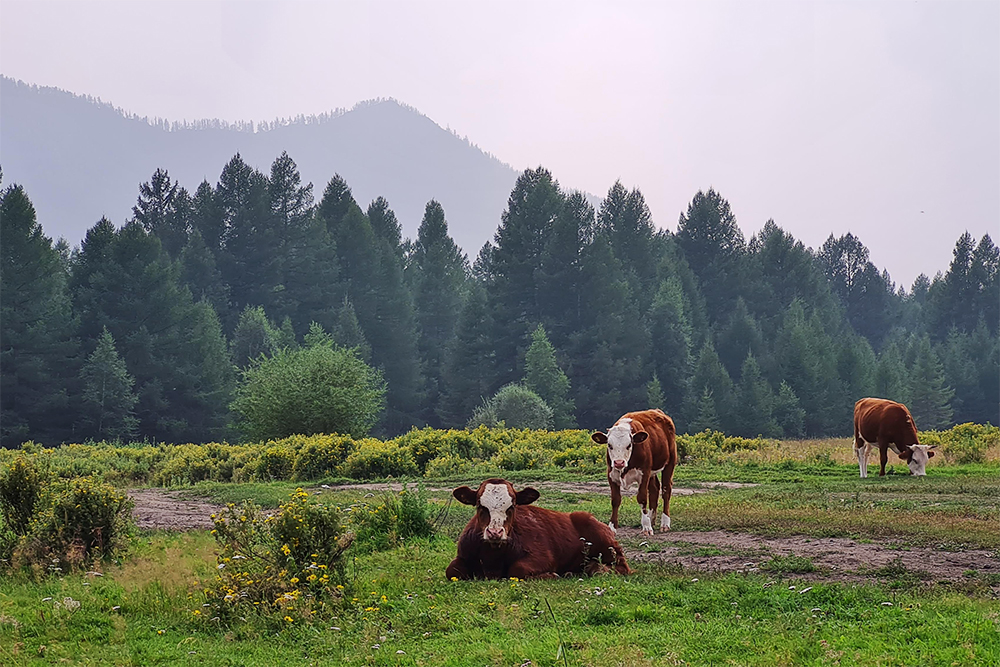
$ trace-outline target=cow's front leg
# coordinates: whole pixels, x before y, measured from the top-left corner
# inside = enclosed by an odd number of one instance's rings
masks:
[[[609,478],[609,484],[611,492],[611,499],[612,511],[611,518],[608,525],[612,532],[612,533],[616,534],[618,525],[618,515],[622,497],[620,486]]]
[[[652,523],[648,507],[648,498],[649,480],[647,476],[643,475],[637,494],[637,501],[641,504],[642,513],[641,522],[642,534],[648,536],[653,536]]]
[[[473,577],[469,569],[463,559],[459,558],[455,558],[451,563],[446,570],[446,578],[450,580],[454,579],[463,580],[473,579]]]
[[[533,565],[528,559],[525,559],[514,563],[510,566],[507,573],[509,577],[515,577],[518,579],[550,579],[559,578],[558,574],[549,570],[543,570]]]
[[[880,464],[880,470],[879,477],[885,476],[886,473],[885,468],[888,460],[887,453],[888,448],[887,444],[879,442]]]

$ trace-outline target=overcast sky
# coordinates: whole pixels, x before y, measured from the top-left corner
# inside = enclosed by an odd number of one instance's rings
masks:
[[[1000,2],[578,2],[146,2],[40,1],[0,0],[0,72],[13,78],[99,97],[131,112],[174,120],[208,118],[261,120],[321,112],[377,97],[395,97],[519,169],[543,164],[566,187],[603,195],[616,179],[643,191],[659,226],[673,230],[696,190],[713,187],[728,199],[748,240],[769,218],[815,249],[829,236],[853,232],[871,249],[872,260],[908,288],[917,274],[947,270],[955,240],[963,230],[1000,237]]]

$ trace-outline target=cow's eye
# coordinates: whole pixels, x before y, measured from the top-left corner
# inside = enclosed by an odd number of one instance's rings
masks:
[[[627,449],[631,449],[632,447],[632,443],[630,443],[627,445]]]

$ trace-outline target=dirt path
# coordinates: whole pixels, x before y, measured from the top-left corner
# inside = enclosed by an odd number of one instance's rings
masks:
[[[810,559],[817,571],[791,575],[803,579],[850,581],[869,580],[878,568],[886,568],[886,575],[899,570],[902,564],[914,576],[925,581],[962,580],[966,572],[974,570],[984,575],[1000,574],[1000,560],[993,551],[981,550],[948,552],[926,547],[906,547],[891,543],[861,542],[847,538],[814,538],[806,536],[772,537],[722,531],[673,531],[644,538],[635,527],[622,527],[617,534],[631,563],[655,563],[703,572],[767,572],[760,568],[775,556],[797,556]],[[157,489],[142,489],[129,492],[135,503],[134,515],[140,528],[175,530],[207,529],[212,527],[211,515],[224,507],[182,492]],[[607,485],[600,482],[539,482],[535,488],[571,493],[603,493]],[[323,490],[399,491],[403,486],[393,483],[366,483],[318,487]],[[710,492],[713,485],[704,484],[699,488],[676,488],[673,493],[680,495]],[[430,492],[449,491],[451,487],[426,487]]]
[[[157,489],[140,489],[128,492],[135,504],[133,515],[139,528],[175,530],[210,529],[213,525],[211,515],[223,509],[222,505],[211,503],[201,498],[191,497],[180,492]]]
[[[874,574],[889,577],[909,576],[930,582],[944,580],[958,581],[963,579],[966,572],[974,569],[983,575],[1000,574],[1000,560],[989,550],[943,551],[929,547],[907,546],[853,540],[848,538],[820,538],[804,536],[772,537],[722,531],[673,531],[645,537],[640,534],[639,528],[619,528],[618,535],[631,562],[659,563],[680,566],[686,569],[716,572],[767,572],[762,567],[775,556],[796,556],[810,559],[817,571],[790,575],[797,578],[848,581],[869,580]]]

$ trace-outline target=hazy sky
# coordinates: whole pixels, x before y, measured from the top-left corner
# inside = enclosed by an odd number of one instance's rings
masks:
[[[0,4],[0,71],[7,76],[101,98],[131,112],[173,120],[206,118],[262,120],[322,112],[374,97],[395,97],[518,168],[545,165],[565,187],[603,195],[616,179],[645,193],[657,225],[673,230],[696,190],[713,187],[728,199],[748,240],[769,217],[814,249],[831,234],[856,233],[870,249],[873,261],[907,288],[917,274],[946,270],[956,238],[965,230],[1000,238],[1000,2],[578,2],[145,2],[62,2],[2,0]]]

